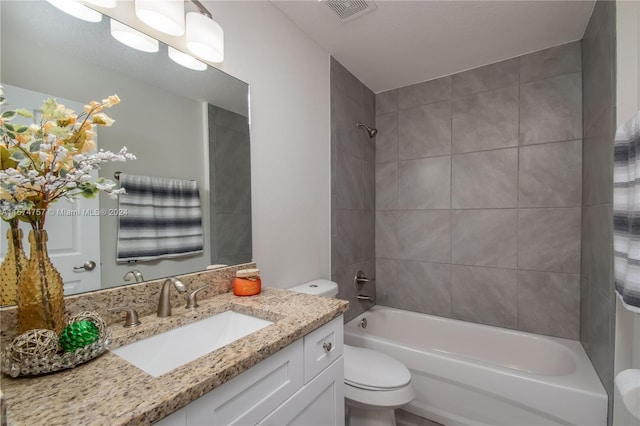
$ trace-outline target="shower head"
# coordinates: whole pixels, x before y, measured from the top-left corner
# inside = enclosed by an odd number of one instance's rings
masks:
[[[370,139],[371,138],[372,139],[377,135],[378,131],[376,128],[372,128],[362,123],[358,122],[357,125],[357,127],[362,127],[367,133]]]

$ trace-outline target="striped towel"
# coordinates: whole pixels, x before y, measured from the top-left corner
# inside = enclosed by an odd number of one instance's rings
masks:
[[[613,208],[614,214],[614,262],[615,288],[625,307],[633,312],[640,313],[640,111],[635,117],[624,124],[617,130],[615,141],[614,192]]]
[[[203,252],[202,215],[198,187],[195,181],[133,175],[120,173],[120,186],[126,189],[126,194],[119,195],[119,208],[127,213],[118,217],[118,232],[116,262],[134,261],[144,261],[156,259],[191,255]]]

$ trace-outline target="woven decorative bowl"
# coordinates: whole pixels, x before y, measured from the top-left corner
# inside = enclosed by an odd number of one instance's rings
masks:
[[[15,338],[9,346],[4,350],[0,367],[2,372],[12,377],[41,375],[75,367],[100,355],[108,349],[112,336],[112,331],[96,312],[82,312],[69,319],[68,324],[84,320],[92,321],[97,327],[99,331],[99,336],[97,340],[90,344],[79,348],[71,352],[65,352],[60,349],[58,343],[58,337],[53,331],[40,329],[31,330]]]

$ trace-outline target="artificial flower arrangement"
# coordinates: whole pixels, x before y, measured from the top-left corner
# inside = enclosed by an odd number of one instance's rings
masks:
[[[124,147],[117,153],[95,148],[95,126],[110,126],[115,122],[103,111],[121,102],[116,94],[99,102],[93,101],[84,106],[84,111],[79,114],[52,99],[45,100],[39,111],[40,117],[29,125],[16,123],[18,116],[33,120],[34,116],[29,110],[20,108],[0,112],[0,217],[12,225],[8,232],[9,250],[0,268],[2,279],[0,286],[4,297],[9,291],[17,302],[18,333],[22,333],[40,330],[53,330],[57,335],[66,327],[62,278],[47,255],[47,234],[44,228],[48,207],[53,203],[63,198],[72,201],[78,197],[93,198],[102,190],[114,198],[125,191],[112,181],[101,177],[96,178],[90,173],[106,162],[121,162],[137,158]],[[21,245],[22,234],[18,224],[19,220],[27,222],[32,226],[29,235],[31,254],[27,264]],[[0,86],[0,106],[6,102]]]
[[[40,109],[42,116],[40,122],[29,125],[12,124],[11,120],[18,116],[33,118],[33,113],[21,108],[2,112],[0,116],[0,216],[3,220],[12,222],[19,218],[30,223],[33,229],[44,229],[47,210],[50,204],[62,198],[72,200],[78,197],[92,198],[101,190],[115,198],[125,190],[117,187],[113,181],[101,177],[94,180],[90,172],[99,168],[101,163],[131,160],[137,158],[124,147],[117,153],[96,149],[94,127],[99,126],[110,126],[115,122],[102,111],[121,102],[116,94],[99,102],[93,101],[84,107],[84,112],[78,115],[52,98],[46,100]],[[0,87],[0,106],[6,102]]]

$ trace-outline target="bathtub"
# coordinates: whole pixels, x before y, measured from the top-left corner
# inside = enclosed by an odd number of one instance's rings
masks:
[[[345,325],[344,336],[346,344],[374,349],[392,356],[401,361],[410,369],[416,393],[416,399],[404,409],[414,414],[448,425],[526,426],[559,425],[602,426],[607,425],[607,395],[580,343],[576,341],[550,337],[461,321],[380,306],[375,306]],[[360,325],[363,319],[368,323],[365,329]]]

